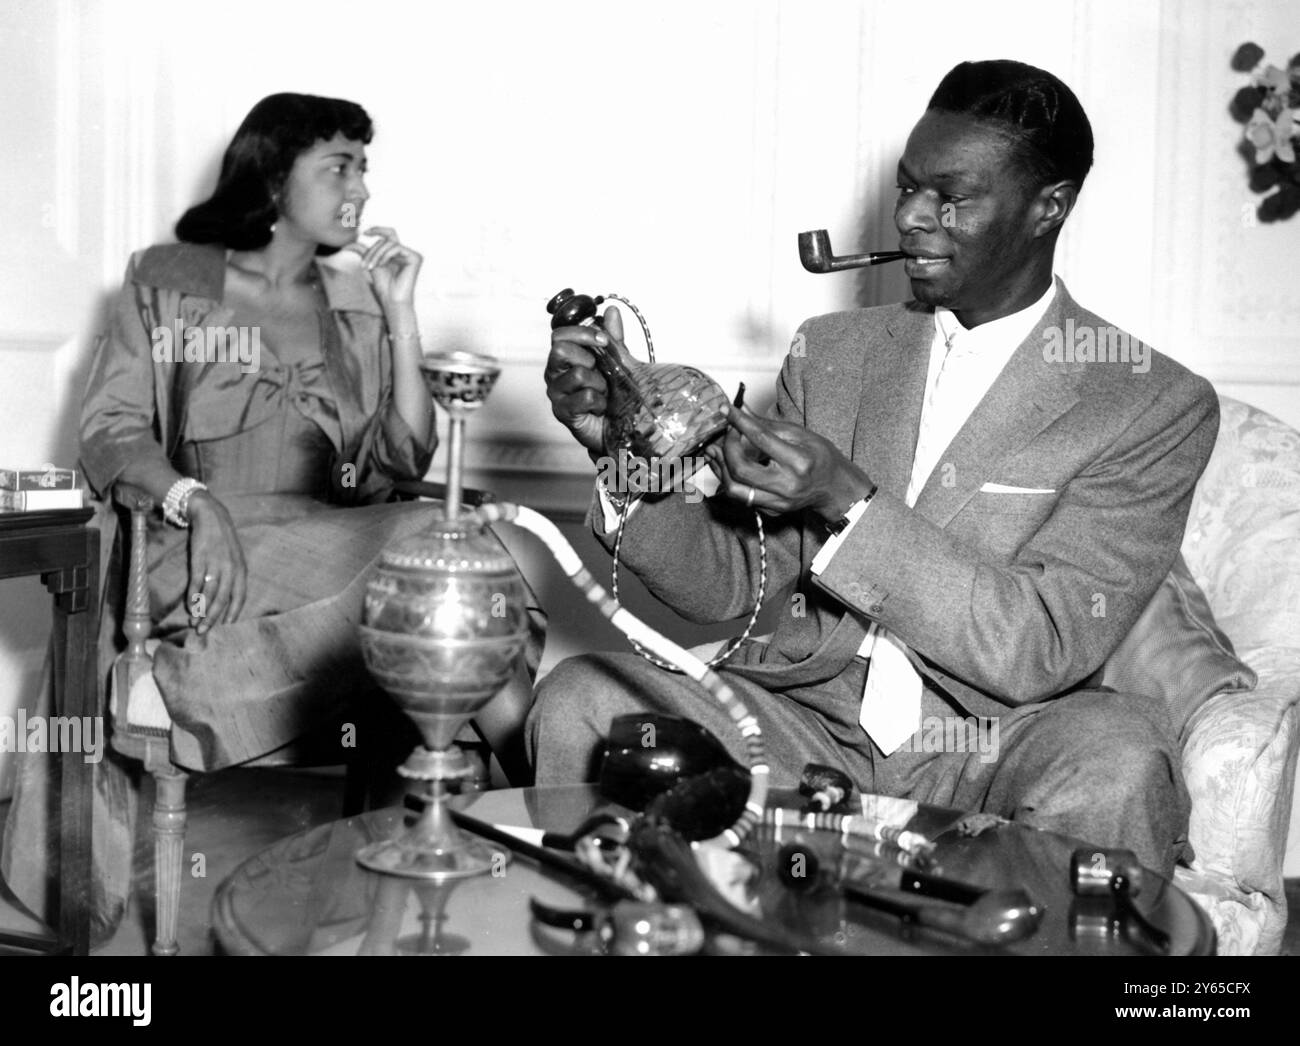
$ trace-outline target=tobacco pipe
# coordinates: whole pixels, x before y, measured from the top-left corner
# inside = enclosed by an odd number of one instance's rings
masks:
[[[807,271],[818,274],[822,274],[854,268],[865,267],[900,260],[905,256],[902,251],[885,251],[854,255],[835,256],[832,251],[828,232],[824,229],[798,233],[798,249],[801,262]]]
[[[1037,931],[1044,911],[1021,889],[988,891],[966,907],[952,908],[917,901],[912,896],[901,891],[867,888],[845,881],[840,888],[847,898],[872,908],[898,916],[905,921],[924,927],[939,930],[985,945],[1003,945],[1025,939]]]
[[[740,910],[721,894],[700,866],[689,842],[668,823],[651,814],[634,826],[629,839],[629,848],[637,861],[640,874],[651,883],[664,901],[690,904],[703,920],[726,932],[784,951],[802,952],[814,955],[842,955],[846,952],[797,929],[783,927]]]
[[[910,869],[881,870],[894,877],[900,889],[845,875],[833,875],[823,869],[813,848],[792,842],[778,851],[777,875],[788,888],[802,892],[824,886],[840,892],[847,899],[896,916],[909,923],[940,930],[985,945],[1003,945],[1032,936],[1041,922],[1042,910],[1022,889],[984,890],[965,883]],[[959,904],[959,908],[917,900],[917,893]]]
[[[546,867],[554,869],[578,880],[595,891],[603,898],[611,901],[636,900],[635,895],[628,889],[606,876],[602,875],[575,859],[567,857],[555,851],[521,838],[509,831],[456,810],[449,810],[450,816],[457,826],[503,846]]]
[[[1133,899],[1140,893],[1144,877],[1142,867],[1135,853],[1126,849],[1107,849],[1081,848],[1072,853],[1070,878],[1073,893],[1080,899],[1109,898],[1115,914],[1121,918],[1127,931],[1130,921],[1145,934],[1151,946],[1159,953],[1167,953],[1170,946],[1169,934],[1152,923],[1143,913]]]
[[[724,768],[745,781],[744,785],[727,789],[726,816],[738,816],[748,791],[748,771],[736,763],[719,740],[707,729],[691,720],[661,713],[643,712],[623,714],[612,719],[602,757],[598,780],[599,793],[603,798],[638,811],[644,810],[652,800],[683,782]],[[719,832],[732,822],[720,822]]]

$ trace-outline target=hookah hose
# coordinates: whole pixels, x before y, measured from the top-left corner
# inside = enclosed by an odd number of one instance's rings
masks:
[[[761,514],[755,511],[760,556],[758,590],[756,595],[754,609],[743,631],[705,664],[710,668],[716,667],[731,657],[750,636],[761,612],[766,591],[767,573],[767,552],[766,537]],[[613,597],[616,602],[620,600],[619,581],[619,564],[621,548],[626,526],[632,507],[640,496],[634,496],[627,501],[620,512],[612,558],[612,583]],[[680,668],[656,656],[629,636],[630,642],[639,655],[656,666],[670,671],[681,672]]]
[[[715,668],[730,658],[750,636],[760,615],[766,592],[767,576],[767,548],[765,531],[761,514],[755,510],[754,516],[757,529],[759,548],[759,580],[754,609],[742,633],[706,662],[709,668]],[[619,580],[619,566],[622,543],[628,518],[635,503],[640,499],[640,495],[632,495],[621,507],[612,558],[611,586],[614,600],[620,601]],[[651,364],[656,363],[651,332],[643,313],[629,298],[611,291],[598,299],[619,301],[626,305],[639,322],[645,339],[648,358]],[[629,634],[628,638],[635,651],[646,660],[662,669],[675,672],[684,671],[675,664],[658,657]]]
[[[640,643],[668,661],[677,669],[701,684],[727,712],[745,741],[751,778],[748,798],[738,820],[729,828],[705,843],[733,848],[738,846],[764,816],[770,772],[759,725],[732,688],[703,661],[645,624],[624,608],[595,581],[575,551],[556,526],[542,515],[526,507],[507,503],[488,503],[474,510],[476,516],[485,524],[503,521],[512,523],[533,534],[545,544],[571,582],[630,640]]]

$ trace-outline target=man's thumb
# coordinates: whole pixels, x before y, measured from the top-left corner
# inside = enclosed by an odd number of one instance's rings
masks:
[[[603,321],[605,330],[613,338],[622,341],[624,335],[623,324],[620,311],[616,306],[611,306],[603,313]]]

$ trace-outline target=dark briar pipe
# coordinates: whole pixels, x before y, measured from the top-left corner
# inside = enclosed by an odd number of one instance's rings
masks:
[[[900,251],[884,251],[855,255],[835,256],[832,252],[828,232],[823,229],[798,233],[798,247],[800,259],[805,269],[811,273],[822,274],[875,265],[902,259],[905,255]]]

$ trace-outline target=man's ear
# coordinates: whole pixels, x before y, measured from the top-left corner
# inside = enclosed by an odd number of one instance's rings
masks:
[[[1037,238],[1052,235],[1058,231],[1075,206],[1078,194],[1078,186],[1073,180],[1065,180],[1042,187],[1035,201],[1035,217],[1033,234]]]

